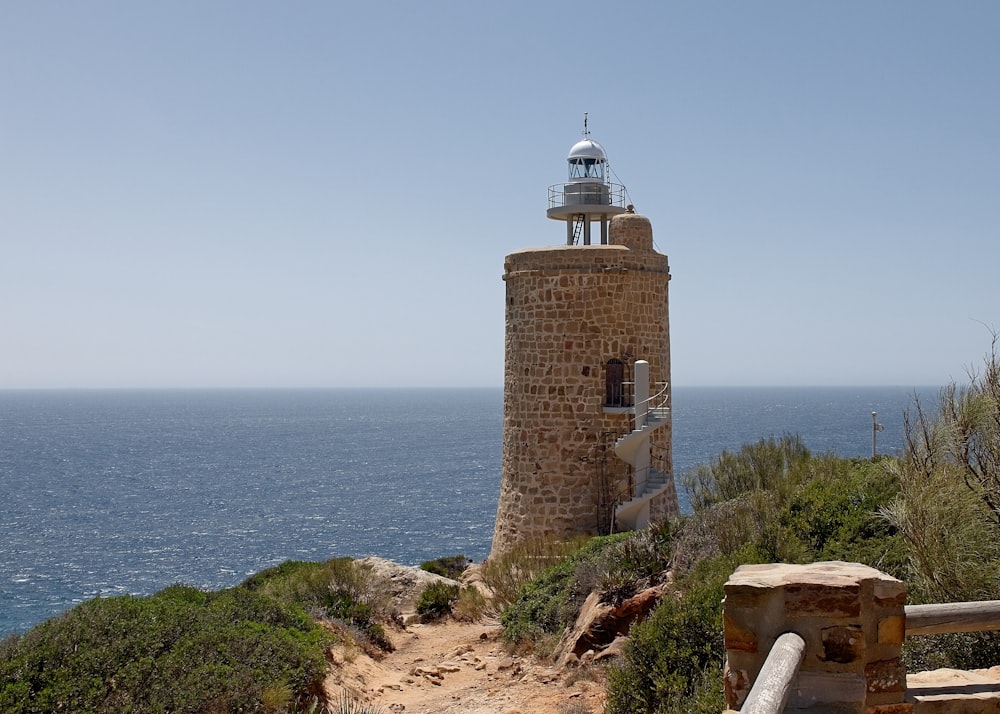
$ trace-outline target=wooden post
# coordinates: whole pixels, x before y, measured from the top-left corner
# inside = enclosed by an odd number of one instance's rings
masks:
[[[782,635],[776,640],[756,680],[741,709],[741,714],[779,714],[784,711],[792,686],[805,654],[805,641],[798,634],[789,632]]]
[[[1000,600],[916,605],[905,606],[906,637],[935,634],[1000,630]]]

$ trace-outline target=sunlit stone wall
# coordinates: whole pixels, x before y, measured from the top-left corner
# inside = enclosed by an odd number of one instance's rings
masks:
[[[549,539],[608,530],[615,497],[627,488],[630,467],[613,454],[614,436],[629,426],[629,416],[623,413],[605,413],[605,365],[613,358],[626,363],[626,380],[631,378],[631,364],[639,358],[648,361],[653,382],[669,382],[670,368],[668,305],[669,268],[667,257],[653,250],[651,225],[646,217],[630,213],[613,217],[609,230],[609,245],[567,246],[522,250],[505,258],[506,322],[502,480],[493,544],[493,555],[509,551],[515,544],[540,537]],[[671,425],[656,429],[652,437],[653,462],[672,476]],[[677,512],[676,492],[672,487],[650,505],[653,519]]]
[[[906,584],[871,567],[855,563],[823,562],[804,565],[772,564],[739,566],[725,585],[724,634],[727,656],[725,686],[726,703],[735,711],[743,705],[775,641],[784,633],[795,632],[805,641],[805,651],[785,711],[794,712],[877,714],[909,714],[915,710],[906,701],[906,672],[901,658],[905,631]],[[960,709],[969,712],[981,709]]]

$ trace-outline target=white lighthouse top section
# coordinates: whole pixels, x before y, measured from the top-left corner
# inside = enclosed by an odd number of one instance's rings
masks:
[[[568,155],[568,179],[565,183],[549,186],[549,206],[547,212],[549,218],[568,222],[568,244],[573,244],[582,232],[585,244],[589,244],[589,222],[602,222],[602,233],[606,232],[607,220],[612,216],[625,212],[625,196],[624,186],[610,182],[608,178],[610,171],[606,151],[602,145],[590,137],[585,118],[584,138],[572,146]]]
[[[606,174],[607,158],[604,148],[597,141],[587,138],[576,143],[570,150],[568,157],[570,182],[579,182],[583,181],[604,183]]]
[[[587,138],[576,143],[571,149],[568,157],[571,161],[577,158],[588,158],[599,159],[603,161],[607,161],[606,153],[603,147],[597,142],[591,139]]]

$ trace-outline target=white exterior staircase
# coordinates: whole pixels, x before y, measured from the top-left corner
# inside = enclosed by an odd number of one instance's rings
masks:
[[[669,387],[665,386],[653,396],[649,397],[649,364],[642,360],[635,362],[635,428],[617,440],[614,447],[615,454],[633,467],[633,488],[627,499],[615,508],[615,519],[620,528],[636,530],[647,527],[650,521],[650,501],[670,485],[671,475],[662,473],[651,466],[650,451],[650,436],[657,429],[669,423]]]

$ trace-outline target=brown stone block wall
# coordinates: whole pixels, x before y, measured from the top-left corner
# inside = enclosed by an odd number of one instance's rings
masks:
[[[789,704],[789,711],[825,711],[864,712],[905,702],[905,670],[900,658],[904,624],[905,584],[867,566],[837,562],[802,565],[781,564],[741,566],[726,585],[724,616],[724,634],[727,651],[727,705],[732,706],[743,703],[775,640],[786,631],[798,633],[805,641],[805,654]]]
[[[602,482],[621,489],[628,483],[629,467],[613,455],[611,432],[622,432],[629,427],[629,415],[604,413],[605,365],[611,359],[620,359],[629,365],[637,359],[648,360],[653,381],[669,381],[668,268],[666,256],[647,250],[634,250],[621,245],[590,245],[523,250],[508,255],[505,262],[506,318],[502,480],[492,553],[505,552],[521,541],[598,532]],[[670,427],[666,426],[654,433],[653,452],[672,470]],[[653,504],[662,516],[676,512],[676,495],[672,491]]]

